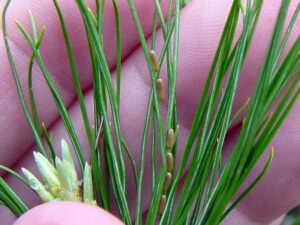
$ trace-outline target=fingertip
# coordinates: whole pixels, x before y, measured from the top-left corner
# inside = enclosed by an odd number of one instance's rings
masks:
[[[103,209],[99,207],[94,206],[82,203],[74,202],[52,202],[37,206],[30,210],[19,218],[13,225],[80,225],[84,224],[95,225],[107,224],[114,225],[121,225],[123,224],[119,219]]]

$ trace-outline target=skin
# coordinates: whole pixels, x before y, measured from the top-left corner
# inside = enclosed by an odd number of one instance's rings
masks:
[[[179,150],[183,148],[197,103],[229,9],[232,1],[216,0],[195,0],[182,11],[180,24],[181,28],[180,39],[178,81],[177,88],[180,131]],[[299,116],[300,104],[299,99],[272,142],[275,149],[274,161],[264,178],[222,224],[279,224],[278,217],[300,203],[299,186],[300,157],[298,151],[300,144],[300,120]],[[69,66],[57,17],[51,1],[14,0],[11,5],[7,16],[9,37],[22,84],[26,85],[26,69],[30,50],[26,42],[13,23],[13,19],[18,18],[28,29],[30,24],[26,10],[31,8],[40,26],[46,24],[46,34],[41,49],[44,60],[68,108],[83,148],[88,156],[88,148],[79,109],[71,79]],[[139,43],[126,1],[122,0],[119,5],[121,14],[122,28],[122,58],[123,56],[121,99],[121,124],[125,139],[137,160],[139,156],[141,135],[143,130],[144,117],[148,102],[150,87],[149,74]],[[0,163],[19,171],[22,166],[35,173],[36,169],[32,155],[32,150],[37,150],[22,111],[5,51],[2,39],[0,45],[0,113]],[[0,216],[2,224],[28,225],[107,224],[122,224],[119,220],[102,209],[79,203],[54,202],[42,205],[34,208],[17,220],[4,207],[0,207]],[[234,111],[251,95],[270,37],[280,2],[279,0],[266,0],[252,45],[243,68],[235,104]],[[85,35],[77,8],[73,1],[60,1],[70,34],[81,82],[90,115],[92,119],[92,77]],[[54,103],[39,70],[34,67],[34,87],[40,118],[54,135],[54,148],[59,149],[59,140],[67,137]],[[103,32],[106,54],[111,70],[115,68],[114,19],[112,6],[109,2],[105,9]],[[149,37],[152,27],[152,17],[154,8],[152,0],[135,0],[137,8],[142,17],[142,23],[145,34]],[[40,203],[37,197],[10,175],[2,173],[4,178],[30,207]],[[241,117],[230,131],[224,147],[224,159],[228,157],[238,135],[238,128],[242,120]],[[263,167],[267,155],[264,155],[246,181],[244,188],[254,179]],[[145,178],[143,206],[144,211],[149,200],[150,186],[151,181]],[[300,32],[300,19],[298,18],[288,45],[290,46]],[[128,186],[129,199],[134,199],[134,183],[129,179]],[[150,177],[150,161],[146,166],[145,177]],[[162,36],[159,30],[157,41],[160,47],[162,42]],[[162,103],[162,112],[166,113],[167,102]],[[134,201],[129,201],[131,211],[135,210]],[[297,0],[292,0],[291,9],[296,8]],[[166,69],[162,68],[162,78],[166,76]],[[0,9],[5,2],[0,1]],[[129,170],[128,178],[132,175]],[[165,12],[166,1],[163,6]]]

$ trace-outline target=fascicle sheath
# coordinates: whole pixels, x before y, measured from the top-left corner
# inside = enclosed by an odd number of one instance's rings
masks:
[[[94,200],[93,191],[93,185],[92,181],[91,168],[87,162],[86,162],[84,171],[83,182],[83,187],[84,191],[83,192],[83,196],[84,202],[89,204],[96,205],[96,201]]]
[[[65,170],[66,176],[68,176],[71,182],[72,190],[72,195],[76,197],[74,198],[79,200],[77,201],[80,201],[81,197],[80,181],[78,179],[77,173],[74,167],[69,161],[64,160],[61,162],[63,162]]]
[[[73,189],[74,189],[73,184],[75,181],[72,182],[71,180],[73,177],[74,176],[69,176],[68,170],[69,169],[64,166],[67,164],[63,163],[67,161],[62,162],[58,157],[56,157],[55,162],[56,162],[56,166],[58,177],[60,181],[62,186],[61,199],[71,201],[81,201],[81,199],[79,195],[78,197],[77,189],[79,189],[80,188],[77,180],[77,185],[78,187],[75,188],[75,192]]]
[[[61,184],[63,189],[71,191],[72,190],[72,186],[71,183],[70,178],[66,172],[66,170],[62,161],[56,156],[55,160],[56,168],[59,180]]]
[[[158,78],[156,82],[157,94],[158,98],[160,101],[164,100],[165,96],[164,83],[162,79],[160,77],[159,80]]]
[[[61,143],[62,159],[67,161],[70,162],[75,168],[73,158],[68,145],[66,141],[63,139],[62,138]]]
[[[67,143],[64,139],[62,139],[61,143],[62,157],[62,161],[64,165],[65,171],[65,172],[70,179],[72,187],[72,192],[74,196],[77,196],[76,199],[80,198],[79,199],[80,202],[81,190],[80,192],[79,182],[73,159],[71,152]]]
[[[43,202],[47,202],[54,201],[55,199],[50,192],[48,192],[44,186],[31,172],[24,168],[22,168],[22,171],[24,175],[28,181],[30,186],[41,198]]]
[[[58,178],[56,169],[54,167],[42,154],[38,152],[34,152],[34,157],[39,171],[48,188],[48,189],[53,195],[53,196],[57,197],[60,195],[61,189],[61,185]]]

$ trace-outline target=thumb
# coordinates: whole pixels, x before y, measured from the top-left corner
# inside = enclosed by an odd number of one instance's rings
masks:
[[[30,210],[19,218],[14,224],[15,225],[71,225],[80,225],[84,224],[95,225],[103,225],[107,224],[114,225],[122,225],[123,223],[117,218],[108,212],[101,208],[94,206],[86,204],[74,202],[53,202],[40,205]]]

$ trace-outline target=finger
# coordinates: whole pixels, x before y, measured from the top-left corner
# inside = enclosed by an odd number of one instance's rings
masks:
[[[26,73],[29,60],[28,56],[31,52],[25,39],[17,28],[12,19],[18,19],[24,26],[30,30],[29,17],[27,11],[28,7],[33,11],[39,28],[43,25],[46,25],[46,30],[45,37],[41,46],[41,53],[50,74],[62,96],[66,105],[69,106],[75,97],[74,87],[72,81],[68,59],[57,14],[51,1],[12,1],[11,5],[8,11],[7,21],[9,41],[24,90],[27,90],[27,77]],[[33,139],[28,126],[25,121],[22,109],[19,102],[18,97],[10,67],[7,58],[3,40],[0,43],[1,70],[0,77],[0,112],[1,110],[0,127],[0,155],[1,163],[10,166],[33,144]],[[92,80],[90,60],[84,27],[82,23],[80,14],[77,8],[75,1],[59,1],[64,14],[75,58],[82,87],[84,91],[92,86]],[[33,71],[33,87],[35,96],[37,103],[38,112],[41,122],[45,122],[46,126],[50,126],[58,117],[58,111],[40,71],[35,64]],[[136,32],[134,23],[130,15],[130,10],[126,1],[119,1],[121,27],[122,37],[122,57],[126,58],[138,44],[138,37]],[[115,66],[116,49],[115,48],[115,25],[113,7],[111,1],[107,1],[104,12],[103,31],[105,51],[107,59],[111,69]],[[154,3],[150,0],[145,1],[137,0],[135,2],[138,12],[143,16],[141,21],[146,37],[152,29],[152,18],[154,11]],[[166,7],[167,1],[161,2],[164,10]],[[1,10],[5,1],[1,1]],[[92,8],[94,1],[89,1]],[[15,137],[18,137],[19,141],[15,142]],[[25,96],[27,99],[27,92],[25,91]]]
[[[300,132],[300,118],[299,120],[300,101],[298,100],[296,104],[275,136],[263,157],[258,162],[242,187],[242,190],[249,186],[252,181],[256,178],[263,168],[269,153],[270,146],[274,146],[274,158],[269,169],[263,178],[257,185],[241,203],[238,207],[238,212],[243,214],[248,217],[252,221],[267,224],[296,206],[300,204],[299,187],[300,189],[300,166],[299,146],[300,142],[299,138]],[[233,149],[233,145],[238,137],[238,129],[233,131],[228,135],[232,142],[228,143],[225,149],[225,160],[229,157],[229,150]]]
[[[21,198],[29,208],[31,208],[39,204],[41,204],[41,200],[32,190],[10,174],[7,173],[2,176],[5,180]],[[82,120],[80,109],[78,104],[75,104],[70,107],[69,112],[70,117],[75,128],[78,134],[82,149],[86,156],[88,156],[90,151],[88,143],[86,138],[84,126]],[[57,155],[61,158],[61,148],[60,144],[62,137],[68,142],[72,152],[77,171],[80,171],[79,165],[74,151],[70,144],[67,133],[61,120],[60,120],[48,131],[53,133],[53,143],[54,149]],[[20,160],[14,165],[13,169],[20,174],[23,175],[21,168],[23,167],[29,170],[34,173],[37,178],[42,181],[42,179],[38,171],[33,155],[32,151],[37,151],[37,147],[35,146],[30,149],[31,150],[26,151]],[[8,224],[13,224],[9,221],[15,221],[16,217],[12,214],[8,212],[8,209],[2,207],[0,210],[0,217]],[[93,91],[86,92],[85,102],[89,111],[89,118],[93,118],[93,109],[92,111],[93,103]],[[90,162],[88,157],[85,159]],[[80,172],[78,177],[81,177]]]
[[[231,5],[228,1],[207,1],[194,1],[183,10],[180,31],[179,56],[179,64],[177,86],[177,101],[183,116],[181,121],[189,128],[193,120],[194,114],[200,98],[215,52],[223,28]],[[238,84],[238,88],[233,109],[233,113],[251,96],[254,90],[255,83],[267,50],[281,1],[264,0],[263,6],[257,28],[243,67],[242,68],[241,77]],[[297,38],[300,32],[300,20],[298,17],[287,46],[291,46],[292,42]],[[291,7],[289,8],[288,19],[290,18],[299,1],[291,1]],[[243,24],[239,23],[237,29],[237,34],[241,32]],[[163,76],[167,72],[163,70]]]
[[[234,210],[227,216],[221,224],[222,225],[241,225],[239,224],[248,225],[267,225],[265,224],[272,225],[280,225],[284,217],[285,216],[282,216],[274,221],[273,221],[269,223],[262,223],[254,221],[253,221],[241,212],[237,210]]]
[[[181,128],[179,136],[185,136],[184,140],[181,139],[178,144],[178,163],[180,160],[182,151],[192,120],[209,68],[224,22],[230,6],[227,1],[194,1],[182,11],[180,24],[179,63],[177,87],[177,102],[179,123]],[[233,113],[243,104],[248,97],[252,95],[257,77],[264,58],[281,1],[265,1],[263,7],[258,26],[243,69],[236,96]],[[270,222],[282,214],[295,205],[300,203],[298,198],[292,198],[300,188],[295,180],[291,186],[291,181],[285,180],[277,191],[271,192],[271,195],[265,193],[270,190],[262,186],[262,191],[260,195],[256,191],[252,196],[258,196],[257,199],[265,199],[260,202],[262,207],[256,207],[254,203],[248,210],[251,212],[251,219],[266,221]],[[300,121],[295,118],[300,109],[298,101],[286,124],[285,136],[290,135],[289,138],[282,139],[282,148],[278,147],[276,138],[273,143],[276,150],[275,155],[276,159],[282,163],[278,168],[287,168],[281,172],[274,169],[269,171],[274,171],[268,179],[273,180],[273,175],[285,178],[288,173],[292,179],[299,171],[295,167],[299,164],[296,150],[289,155],[290,159],[287,160],[276,152],[285,152],[286,143],[292,144],[291,148],[296,149],[299,144],[299,132]],[[137,52],[132,57],[131,73],[139,73],[143,80],[150,85],[150,79],[141,52]],[[128,114],[126,118],[127,123],[122,126],[126,131],[125,135],[129,140],[136,139],[138,134],[132,133],[139,128],[133,128],[138,122],[135,117]],[[280,191],[285,184],[286,191],[291,187],[291,195],[281,202],[273,196],[281,196]],[[288,44],[290,46],[300,33],[300,19],[298,19]],[[290,18],[298,3],[292,0],[288,18]],[[150,176],[145,176],[145,188],[151,188],[151,181]],[[287,131],[290,123],[294,123],[293,136]],[[136,78],[132,78],[132,85],[126,86],[127,90],[131,87],[136,88],[139,84],[134,83]],[[166,80],[166,68],[163,68],[161,76]],[[235,144],[234,138],[227,140],[230,144]],[[265,165],[261,163],[257,166],[257,171]],[[231,149],[226,147],[227,155]],[[136,121],[130,127],[130,121]],[[162,106],[162,111],[166,110],[165,106]],[[271,189],[273,184],[266,187]],[[285,166],[292,162],[292,166]],[[241,30],[241,23],[238,29]],[[131,108],[125,105],[124,108]],[[141,110],[141,114],[146,113]],[[247,200],[244,205],[248,205]],[[230,132],[227,136],[231,137]],[[237,123],[241,122],[240,118]],[[150,158],[149,154],[146,159]],[[267,208],[263,207],[268,204]],[[147,203],[147,196],[145,200]]]
[[[84,224],[97,225],[104,225],[108,224],[115,225],[120,225],[124,224],[117,218],[106,211],[98,207],[86,204],[73,202],[51,202],[53,203],[44,204],[36,207],[32,209],[20,217],[13,225],[44,225],[48,224],[55,225],[80,225]]]

